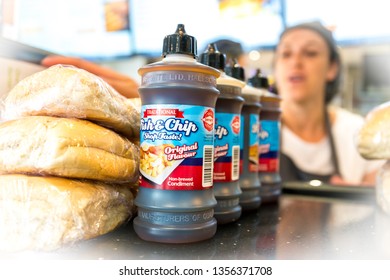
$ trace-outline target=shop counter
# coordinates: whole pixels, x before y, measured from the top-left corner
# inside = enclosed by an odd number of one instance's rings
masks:
[[[137,236],[132,227],[132,221],[110,233],[94,239],[79,242],[52,252],[40,253],[34,252],[11,254],[0,254],[0,258],[5,258],[9,259],[33,256],[40,259],[60,259],[119,260],[169,260],[176,259],[185,260],[264,259],[268,260],[281,259],[287,260],[294,259],[332,260],[343,259],[390,259],[390,217],[377,206],[374,195],[369,192],[363,196],[357,197],[346,197],[338,195],[322,195],[298,192],[290,190],[282,194],[277,203],[269,204],[264,204],[256,211],[244,212],[239,220],[233,223],[219,226],[216,235],[211,239],[201,242],[186,244],[164,244],[144,241]]]

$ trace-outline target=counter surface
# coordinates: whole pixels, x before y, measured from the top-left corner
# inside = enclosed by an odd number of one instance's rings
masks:
[[[137,237],[132,226],[132,222],[108,234],[91,240],[79,242],[75,244],[50,253],[27,253],[11,255],[0,255],[0,259],[24,257],[30,254],[42,259],[108,259],[115,260],[134,259],[138,260],[147,259],[165,260],[178,259],[186,260],[231,259],[338,259],[390,259],[390,217],[377,206],[374,199],[353,199],[291,194],[283,194],[276,204],[264,204],[256,211],[246,213],[235,223],[219,226],[214,238],[201,242],[189,244],[163,244],[144,241]]]

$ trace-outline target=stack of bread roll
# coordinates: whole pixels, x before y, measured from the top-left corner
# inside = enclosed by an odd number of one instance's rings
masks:
[[[376,196],[378,204],[386,213],[390,214],[390,102],[386,102],[372,109],[366,116],[364,125],[359,132],[357,144],[358,150],[359,152],[364,158],[373,160],[376,159],[382,159],[387,161],[378,174],[376,184]]]
[[[18,83],[9,93],[5,101],[2,117],[5,121],[0,124],[0,251],[37,250],[52,250],[77,241],[92,238],[106,233],[125,223],[132,217],[134,209],[133,199],[139,177],[139,142],[140,104],[139,100],[129,100],[122,96],[100,78],[86,71],[72,66],[56,65],[28,77]]]

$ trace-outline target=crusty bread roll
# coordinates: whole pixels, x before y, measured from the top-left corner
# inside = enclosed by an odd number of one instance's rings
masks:
[[[357,141],[357,145],[358,151],[361,155],[363,157],[367,159],[390,159],[390,102],[386,102],[376,107],[369,112],[365,118],[365,122],[359,132]]]
[[[4,109],[2,118],[6,120],[14,119],[25,116],[35,116],[37,115],[87,119],[114,130],[124,135],[129,138],[138,137],[140,125],[140,110],[138,102],[134,102],[122,96],[103,80],[95,75],[84,70],[72,66],[56,65],[36,73],[20,81],[9,93],[5,100]]]
[[[376,185],[376,194],[377,202],[380,208],[385,212],[390,215],[390,161],[388,161],[381,169],[378,173]]]
[[[41,250],[53,250],[70,243],[99,236],[111,231],[127,221],[132,217],[133,205],[133,196],[128,186],[110,185],[99,182],[81,181],[55,177],[44,177],[20,175],[0,175],[0,251]]]
[[[0,124],[0,174],[35,174],[97,180],[113,182],[136,182],[139,176],[139,147],[113,131],[85,120],[39,116],[33,116],[5,122]]]

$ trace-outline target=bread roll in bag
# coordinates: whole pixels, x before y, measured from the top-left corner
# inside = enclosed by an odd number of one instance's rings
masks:
[[[56,177],[44,177],[20,175],[0,175],[0,251],[14,252],[24,250],[54,250],[66,244],[70,244],[80,240],[90,239],[104,234],[113,230],[126,222],[132,217],[133,207],[133,195],[128,186],[120,185],[111,185],[100,182],[79,181]]]
[[[126,138],[111,130],[85,120],[39,116],[33,116],[0,123],[0,174],[32,174],[49,175],[74,178],[88,179],[112,182],[136,182],[139,177],[139,147]]]
[[[25,116],[33,116],[37,115],[87,119],[114,130],[124,135],[129,138],[138,137],[140,126],[140,108],[138,100],[127,99],[114,90],[109,84],[99,77],[82,69],[77,68],[73,66],[61,65],[56,65],[36,73],[22,80],[10,91],[5,100],[4,109],[2,116],[3,120],[10,120]]]
[[[376,196],[377,202],[379,206],[383,211],[389,215],[390,215],[390,162],[388,161],[380,170],[378,173],[376,184]]]
[[[362,157],[369,159],[390,159],[390,102],[386,102],[372,109],[366,116],[365,121],[362,127],[359,132],[357,140],[357,148]]]

